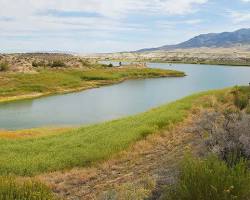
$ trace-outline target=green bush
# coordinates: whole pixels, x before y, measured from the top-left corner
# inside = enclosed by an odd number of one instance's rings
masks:
[[[247,95],[241,94],[237,94],[239,95],[235,96],[234,102],[235,106],[236,106],[241,110],[245,109],[247,107],[249,100]]]
[[[33,61],[32,64],[33,67],[42,67],[46,66],[46,63],[43,61],[38,61],[40,62]]]
[[[0,64],[0,71],[7,71],[9,68],[9,64],[7,62],[3,62],[1,63]]]
[[[53,61],[51,65],[52,68],[59,67],[65,67],[66,66],[64,62],[59,60],[55,60],[57,61]]]
[[[162,197],[162,200],[231,200],[235,199],[242,200],[250,200],[250,173],[245,162],[241,161],[233,167],[228,167],[228,165],[224,162],[215,157],[210,157],[204,160],[191,158],[186,158],[182,164],[182,168],[178,182],[174,185],[166,189],[165,193]]]
[[[246,113],[249,114],[250,114],[250,105],[249,103],[246,109]]]
[[[93,66],[90,61],[82,59],[78,61],[80,61],[82,65],[82,66],[87,67],[89,67]]]
[[[248,105],[249,103],[250,87],[235,87],[235,88],[232,93],[233,93],[234,97],[234,102],[235,106],[241,110],[245,109]]]
[[[13,177],[0,177],[0,200],[55,200],[55,198],[47,187],[42,184],[38,182],[32,181],[24,181],[20,182],[16,181]]]
[[[32,64],[33,67],[39,67],[39,64],[35,61],[33,61]]]

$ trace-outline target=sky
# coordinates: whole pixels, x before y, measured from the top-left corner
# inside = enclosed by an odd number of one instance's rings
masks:
[[[0,52],[6,53],[15,52],[56,51],[68,51],[82,53],[95,53],[114,52],[138,50],[139,49],[179,43],[199,34],[215,32],[233,31],[242,28],[250,28],[250,0],[0,0]]]

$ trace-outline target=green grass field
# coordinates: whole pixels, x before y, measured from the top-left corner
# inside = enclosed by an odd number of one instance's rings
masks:
[[[58,93],[62,93],[97,87],[104,85],[115,83],[128,79],[150,78],[163,77],[180,77],[186,75],[182,72],[174,71],[170,70],[154,69],[147,68],[143,69],[122,68],[124,69],[110,68],[95,68],[86,70],[66,69],[47,69],[39,70],[38,73],[0,73],[0,101],[8,101],[10,97],[16,97],[21,96],[21,98],[25,98],[25,95],[39,94],[46,95]]]
[[[17,139],[0,139],[0,175],[5,175],[12,174],[25,176],[34,175],[41,173],[73,168],[76,167],[88,166],[94,162],[110,158],[113,155],[127,148],[132,144],[150,134],[159,132],[164,128],[168,128],[177,123],[180,122],[187,116],[188,112],[197,100],[204,95],[217,93],[215,92],[210,92],[193,95],[172,103],[171,103],[138,115],[104,123],[71,130],[61,134],[41,137]]]

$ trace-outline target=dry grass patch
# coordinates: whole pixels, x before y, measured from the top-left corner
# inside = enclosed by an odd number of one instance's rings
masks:
[[[18,130],[14,131],[4,130],[0,130],[0,138],[11,139],[18,139],[33,138],[49,136],[60,134],[67,132],[73,128],[34,128],[36,129]]]

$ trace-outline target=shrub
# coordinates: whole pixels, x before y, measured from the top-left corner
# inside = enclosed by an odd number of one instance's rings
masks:
[[[230,110],[222,112],[210,111],[211,112],[204,111],[201,115],[200,119],[198,121],[195,125],[194,132],[198,133],[204,140],[205,144],[209,150],[218,155],[230,165],[234,165],[242,157],[247,158],[245,159],[250,159],[250,115],[243,112],[237,112],[233,110]]]
[[[21,180],[20,182],[16,181],[13,177],[0,177],[0,200],[55,200],[55,198],[47,187],[42,184],[38,182],[32,181],[25,181],[21,183]]]
[[[0,64],[0,71],[7,71],[9,68],[9,64],[7,62],[3,62],[1,63]]]
[[[236,106],[241,110],[245,109],[247,106],[249,102],[248,96],[243,94],[237,94],[235,97],[234,102],[235,106]]]
[[[232,92],[234,96],[234,105],[240,109],[241,110],[245,109],[249,103],[249,97],[250,91],[250,87],[235,87],[235,88]]]
[[[35,61],[33,61],[32,64],[33,67],[39,67],[38,63]]]
[[[59,67],[65,67],[66,66],[64,62],[59,60],[55,60],[57,61],[53,61],[51,65],[52,68]]]
[[[81,62],[82,66],[87,67],[88,67],[92,66],[91,62],[88,60],[80,59],[79,61]]]
[[[249,114],[250,114],[250,104],[249,104],[246,109],[246,113]]]
[[[46,66],[46,65],[45,61],[38,61],[40,62],[33,61],[32,64],[33,67],[42,67]]]
[[[162,196],[161,200],[227,200],[234,200],[232,199],[246,200],[250,199],[250,173],[245,162],[241,160],[238,164],[231,168],[224,162],[219,160],[217,157],[212,156],[204,160],[192,158],[186,158],[183,163],[178,182],[175,184],[167,188]]]

